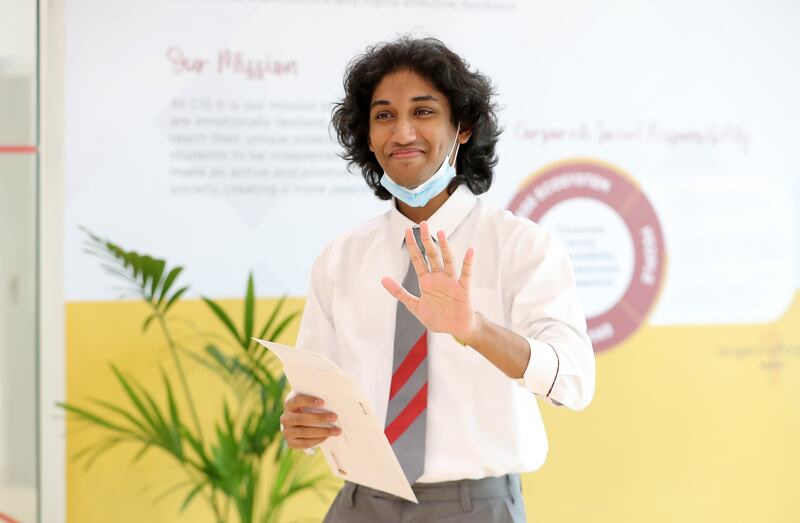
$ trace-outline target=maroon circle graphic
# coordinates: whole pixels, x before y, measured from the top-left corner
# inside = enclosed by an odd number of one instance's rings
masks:
[[[632,274],[622,296],[605,311],[587,319],[588,331],[596,353],[618,345],[638,330],[652,310],[663,285],[665,270],[666,255],[662,230],[655,211],[637,184],[619,168],[602,162],[586,159],[574,159],[550,165],[537,172],[524,182],[508,207],[514,214],[538,222],[556,205],[578,198],[593,200],[606,205],[622,220],[632,243],[633,253]],[[573,221],[580,222],[581,218],[576,216]]]

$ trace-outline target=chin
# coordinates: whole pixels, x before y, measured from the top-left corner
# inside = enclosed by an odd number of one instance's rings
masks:
[[[414,189],[427,180],[427,178],[421,178],[418,176],[412,175],[408,175],[401,171],[397,174],[392,174],[392,179],[397,183],[409,189]],[[389,171],[392,173],[394,171]]]

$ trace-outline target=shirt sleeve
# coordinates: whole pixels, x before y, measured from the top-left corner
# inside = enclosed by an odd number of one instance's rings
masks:
[[[295,345],[299,349],[322,354],[335,360],[335,329],[331,312],[331,307],[334,291],[334,280],[330,270],[332,245],[328,245],[317,258],[312,267],[309,289],[297,339]],[[296,395],[295,391],[291,390],[287,396],[286,401]],[[313,448],[303,450],[307,454],[314,454]]]
[[[568,407],[575,410],[582,410],[592,401],[595,389],[595,363],[593,347],[587,333],[586,320],[576,295],[575,280],[568,254],[548,230],[533,223],[533,227],[520,227],[505,244],[512,250],[506,258],[512,266],[507,272],[510,276],[505,286],[510,289],[510,316],[511,330],[527,339],[530,347],[530,358],[523,377],[516,380],[518,384],[555,405]]]
[[[331,256],[332,246],[328,245],[317,258],[312,267],[309,289],[296,343],[296,348],[321,354],[335,360],[335,330],[332,313],[332,306],[335,284],[331,268]]]

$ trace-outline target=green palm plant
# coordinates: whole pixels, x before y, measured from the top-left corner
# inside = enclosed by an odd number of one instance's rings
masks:
[[[111,370],[130,404],[118,405],[102,399],[90,398],[91,406],[65,403],[58,404],[78,420],[102,429],[104,437],[77,452],[72,458],[85,461],[87,468],[103,454],[123,443],[134,443],[138,448],[133,461],[137,461],[151,449],[160,449],[185,472],[185,479],[165,490],[158,500],[180,490],[186,491],[179,511],[185,510],[198,496],[205,499],[218,523],[230,521],[232,506],[240,523],[272,523],[278,520],[287,501],[301,492],[321,493],[332,486],[329,474],[312,474],[310,457],[290,451],[282,437],[279,420],[287,390],[287,380],[279,370],[276,358],[251,338],[276,340],[298,316],[298,312],[282,314],[285,297],[280,299],[260,329],[256,330],[255,287],[252,274],[248,277],[241,332],[219,303],[206,296],[202,299],[230,336],[225,343],[231,350],[225,351],[216,343],[205,341],[202,351],[196,351],[176,341],[170,326],[173,319],[170,311],[190,287],[176,284],[184,268],[176,267],[169,269],[165,260],[127,250],[86,230],[88,252],[100,258],[103,269],[128,284],[126,288],[148,305],[148,313],[142,324],[143,332],[155,323],[160,327],[177,374],[183,399],[192,421],[187,425],[171,380],[162,367],[163,399],[161,404],[138,380],[111,364]],[[183,357],[188,357],[221,378],[231,392],[223,401],[221,414],[213,421],[213,433],[205,436],[183,365]]]

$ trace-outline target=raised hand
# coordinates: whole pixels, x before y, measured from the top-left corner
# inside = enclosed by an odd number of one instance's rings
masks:
[[[421,237],[431,268],[427,266],[410,228],[405,231],[406,244],[419,281],[420,297],[415,297],[390,277],[384,277],[381,282],[388,292],[406,306],[428,330],[433,332],[448,333],[460,339],[467,339],[475,327],[476,321],[470,297],[470,281],[474,250],[469,248],[464,257],[460,277],[455,277],[453,257],[444,232],[438,230],[437,237],[441,252],[431,238],[427,222],[421,221],[420,226]]]

